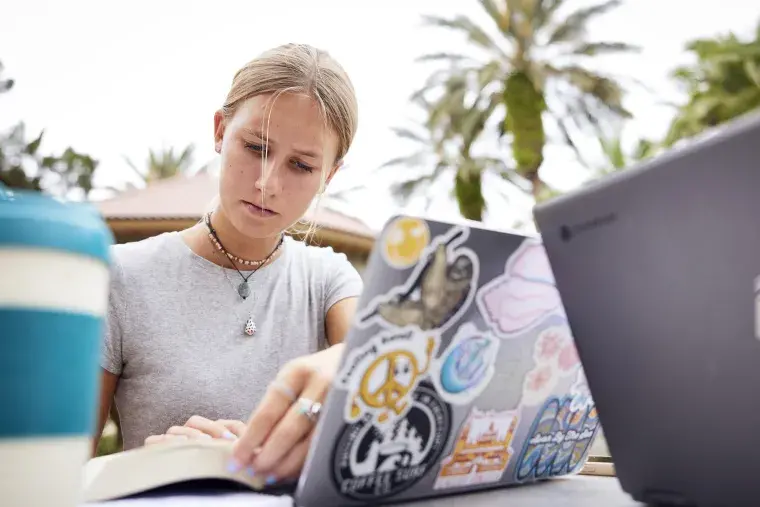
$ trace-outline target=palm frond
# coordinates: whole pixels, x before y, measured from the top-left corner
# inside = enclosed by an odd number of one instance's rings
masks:
[[[429,140],[407,128],[391,127],[391,131],[398,137],[420,143],[427,143]]]
[[[510,26],[510,20],[508,10],[504,10],[492,0],[478,0],[481,6],[495,23],[502,34],[507,33]]]
[[[603,54],[640,51],[641,47],[621,42],[585,42],[577,45],[571,49],[570,54],[586,56],[595,56]]]
[[[598,100],[601,105],[618,115],[626,118],[631,117],[631,113],[626,110],[622,104],[623,91],[616,81],[601,75],[577,65],[569,65],[569,66],[557,68],[547,67],[556,77],[564,78],[584,95],[593,97]]]
[[[473,59],[465,55],[445,52],[439,53],[434,53],[423,55],[415,59],[416,62],[445,61],[453,63],[460,62],[474,62]]]
[[[412,154],[393,158],[385,162],[379,166],[379,169],[395,166],[413,167],[417,167],[423,163],[427,154],[425,151],[419,151]]]
[[[438,180],[443,177],[449,168],[445,163],[439,163],[429,173],[420,175],[413,178],[393,183],[390,187],[393,199],[401,205],[405,204],[419,192],[433,184]],[[429,207],[432,194],[427,202]]]
[[[573,41],[585,35],[587,24],[590,19],[594,17],[605,13],[617,7],[622,4],[622,0],[606,0],[605,2],[578,10],[566,17],[563,22],[556,27],[552,32],[549,38],[548,45],[550,45],[561,42],[568,42]]]
[[[554,14],[565,2],[565,0],[537,0],[536,7],[534,11],[533,23],[536,29],[540,29],[551,24]]]
[[[468,17],[459,15],[453,19],[448,19],[435,16],[423,16],[423,20],[429,25],[448,28],[461,32],[466,35],[468,40],[488,51],[496,54],[508,60],[508,57],[495,41],[481,28]]]

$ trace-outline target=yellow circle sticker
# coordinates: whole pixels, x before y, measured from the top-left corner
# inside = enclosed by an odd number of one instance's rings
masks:
[[[408,268],[417,263],[423,251],[430,241],[430,232],[427,223],[423,220],[407,217],[400,217],[392,222],[387,228],[384,238],[383,252],[387,263],[393,267],[400,269]]]

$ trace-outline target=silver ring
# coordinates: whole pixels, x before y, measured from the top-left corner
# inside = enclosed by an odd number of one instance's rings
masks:
[[[314,422],[317,418],[320,412],[322,407],[321,403],[310,400],[302,397],[297,400],[297,409],[298,413],[303,415],[311,421]]]
[[[275,380],[269,385],[285,396],[290,399],[291,402],[295,402],[297,397],[295,393],[292,388],[282,382],[278,380]]]

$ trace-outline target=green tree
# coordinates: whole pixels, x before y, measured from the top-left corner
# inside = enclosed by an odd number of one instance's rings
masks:
[[[88,155],[80,153],[69,147],[60,155],[42,155],[40,150],[44,134],[44,130],[32,140],[27,139],[25,124],[21,122],[4,135],[0,136],[0,182],[9,187],[39,191],[62,197],[81,197],[86,199],[93,188],[93,178],[99,162]]]
[[[207,169],[207,164],[197,169],[193,169],[194,157],[194,145],[187,145],[180,153],[176,153],[173,147],[163,149],[156,151],[150,148],[148,157],[143,168],[138,168],[137,164],[125,157],[125,161],[146,186],[159,180],[170,178],[182,174],[190,174],[200,172]]]
[[[724,123],[760,107],[760,21],[752,38],[744,42],[733,33],[721,37],[693,40],[686,47],[695,59],[695,63],[677,68],[673,73],[673,77],[685,90],[688,95],[687,101],[679,107],[666,136],[665,145],[669,146],[682,139],[692,137],[711,127]]]
[[[93,177],[99,162],[88,155],[80,153],[69,147],[60,155],[43,155],[40,150],[44,134],[44,130],[31,140],[27,136],[25,124],[21,122],[5,133],[0,134],[0,181],[7,187],[46,192],[61,197],[72,197],[77,193],[86,199],[93,188]],[[0,92],[8,92],[13,86],[13,79],[0,79]],[[0,78],[4,68],[0,62]]]
[[[491,22],[488,27],[480,26],[465,15],[449,19],[431,16],[425,18],[429,24],[463,33],[471,45],[487,57],[474,59],[462,54],[439,53],[422,57],[422,61],[446,61],[449,67],[435,72],[420,93],[434,93],[441,96],[439,118],[445,118],[447,109],[460,107],[462,91],[449,92],[451,79],[456,77],[466,84],[466,98],[488,114],[498,114],[498,133],[508,141],[517,173],[527,181],[529,190],[538,202],[553,194],[540,175],[547,138],[547,121],[553,122],[562,141],[579,153],[574,137],[580,132],[601,132],[608,122],[615,122],[631,115],[622,105],[623,89],[616,80],[592,70],[587,64],[599,55],[632,51],[633,47],[620,42],[589,41],[586,36],[586,26],[590,20],[613,9],[620,4],[621,0],[609,0],[597,5],[582,8],[560,18],[559,12],[567,0],[477,0]]]

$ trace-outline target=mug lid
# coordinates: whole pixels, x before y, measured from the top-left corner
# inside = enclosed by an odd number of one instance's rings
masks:
[[[112,233],[96,208],[90,204],[63,200],[34,191],[11,189],[0,183],[0,249],[15,246],[54,249],[96,258],[108,264],[110,260],[110,247],[114,241]]]

